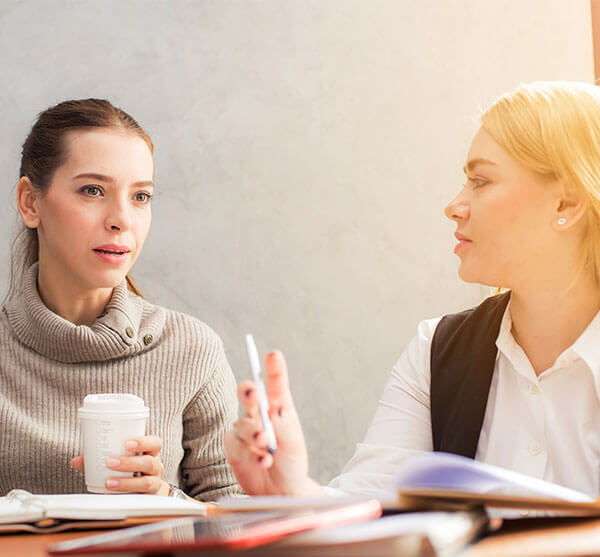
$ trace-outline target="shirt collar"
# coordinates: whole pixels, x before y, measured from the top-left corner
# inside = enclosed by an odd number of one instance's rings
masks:
[[[600,311],[592,320],[576,341],[559,355],[552,368],[561,368],[572,364],[580,357],[590,370],[593,376],[597,392],[600,398],[600,349],[598,341],[600,337]],[[512,320],[510,310],[511,301],[509,301],[502,319],[500,328],[496,343],[499,353],[503,354],[511,363],[516,371],[529,378],[535,374],[531,365],[524,352],[515,340],[512,334]]]
[[[511,364],[515,371],[530,380],[535,377],[535,373],[528,359],[520,345],[516,342],[512,334],[512,320],[510,310],[511,300],[509,300],[502,319],[498,336],[496,340],[496,345],[498,350],[497,359],[501,354],[505,356]]]
[[[600,311],[595,316],[572,346],[573,351],[587,364],[592,373],[599,398],[600,396],[600,347],[598,339],[600,338]]]

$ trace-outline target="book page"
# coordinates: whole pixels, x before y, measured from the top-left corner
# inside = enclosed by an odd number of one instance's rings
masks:
[[[437,452],[413,457],[406,460],[400,468],[396,477],[396,487],[401,490],[405,488],[419,488],[435,490],[449,490],[474,493],[526,497],[542,497],[563,500],[561,501],[592,503],[594,499],[583,493],[549,482],[495,466],[483,463],[461,456]]]
[[[15,524],[25,522],[36,522],[45,518],[79,520],[121,520],[129,517],[206,515],[208,506],[204,503],[164,496],[135,494],[74,494],[34,495],[21,490],[14,490],[17,496],[0,497],[0,524]]]
[[[0,497],[0,524],[37,521],[38,519],[42,518],[43,514],[41,510],[34,507],[25,507],[17,500],[13,500],[6,497]]]
[[[204,503],[163,496],[138,494],[60,494],[38,496],[47,503],[47,518],[78,519],[117,519],[130,517],[155,516],[205,515],[207,507]]]

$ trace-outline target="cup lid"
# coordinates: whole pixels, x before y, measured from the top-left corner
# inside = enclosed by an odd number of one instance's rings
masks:
[[[85,397],[80,411],[89,412],[115,412],[119,413],[124,412],[135,412],[146,411],[149,409],[144,406],[144,400],[135,395],[123,393],[102,393],[100,394],[90,394]]]

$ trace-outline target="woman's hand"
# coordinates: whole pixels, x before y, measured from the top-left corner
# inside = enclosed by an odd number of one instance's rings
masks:
[[[265,362],[266,391],[269,404],[269,412],[277,440],[277,449],[272,456],[267,450],[267,440],[260,417],[257,391],[255,385],[249,381],[241,382],[238,388],[238,397],[241,405],[245,411],[245,416],[236,422],[234,430],[226,434],[224,441],[225,449],[229,463],[242,489],[249,494],[324,495],[323,491],[308,475],[308,457],[301,426],[294,405],[289,387],[287,368],[283,355],[279,352],[272,352],[267,355]]]
[[[131,456],[117,456],[109,458],[106,463],[109,469],[117,471],[138,473],[133,477],[110,477],[106,480],[105,487],[114,492],[143,493],[161,495],[170,495],[170,486],[161,478],[164,470],[159,454],[162,447],[162,440],[155,436],[141,436],[127,441],[125,447],[128,451],[142,454]],[[82,473],[84,469],[83,456],[79,455],[71,460],[71,466]]]

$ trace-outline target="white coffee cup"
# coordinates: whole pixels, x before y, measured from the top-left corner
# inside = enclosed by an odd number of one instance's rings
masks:
[[[110,477],[133,477],[133,472],[124,472],[107,469],[106,460],[111,457],[126,456],[136,454],[126,450],[125,445],[127,440],[144,435],[149,414],[149,410],[142,399],[132,394],[107,393],[86,395],[82,406],[78,411],[79,420],[81,425],[85,474],[85,480],[88,491],[95,493],[112,493],[105,486],[106,479]]]

